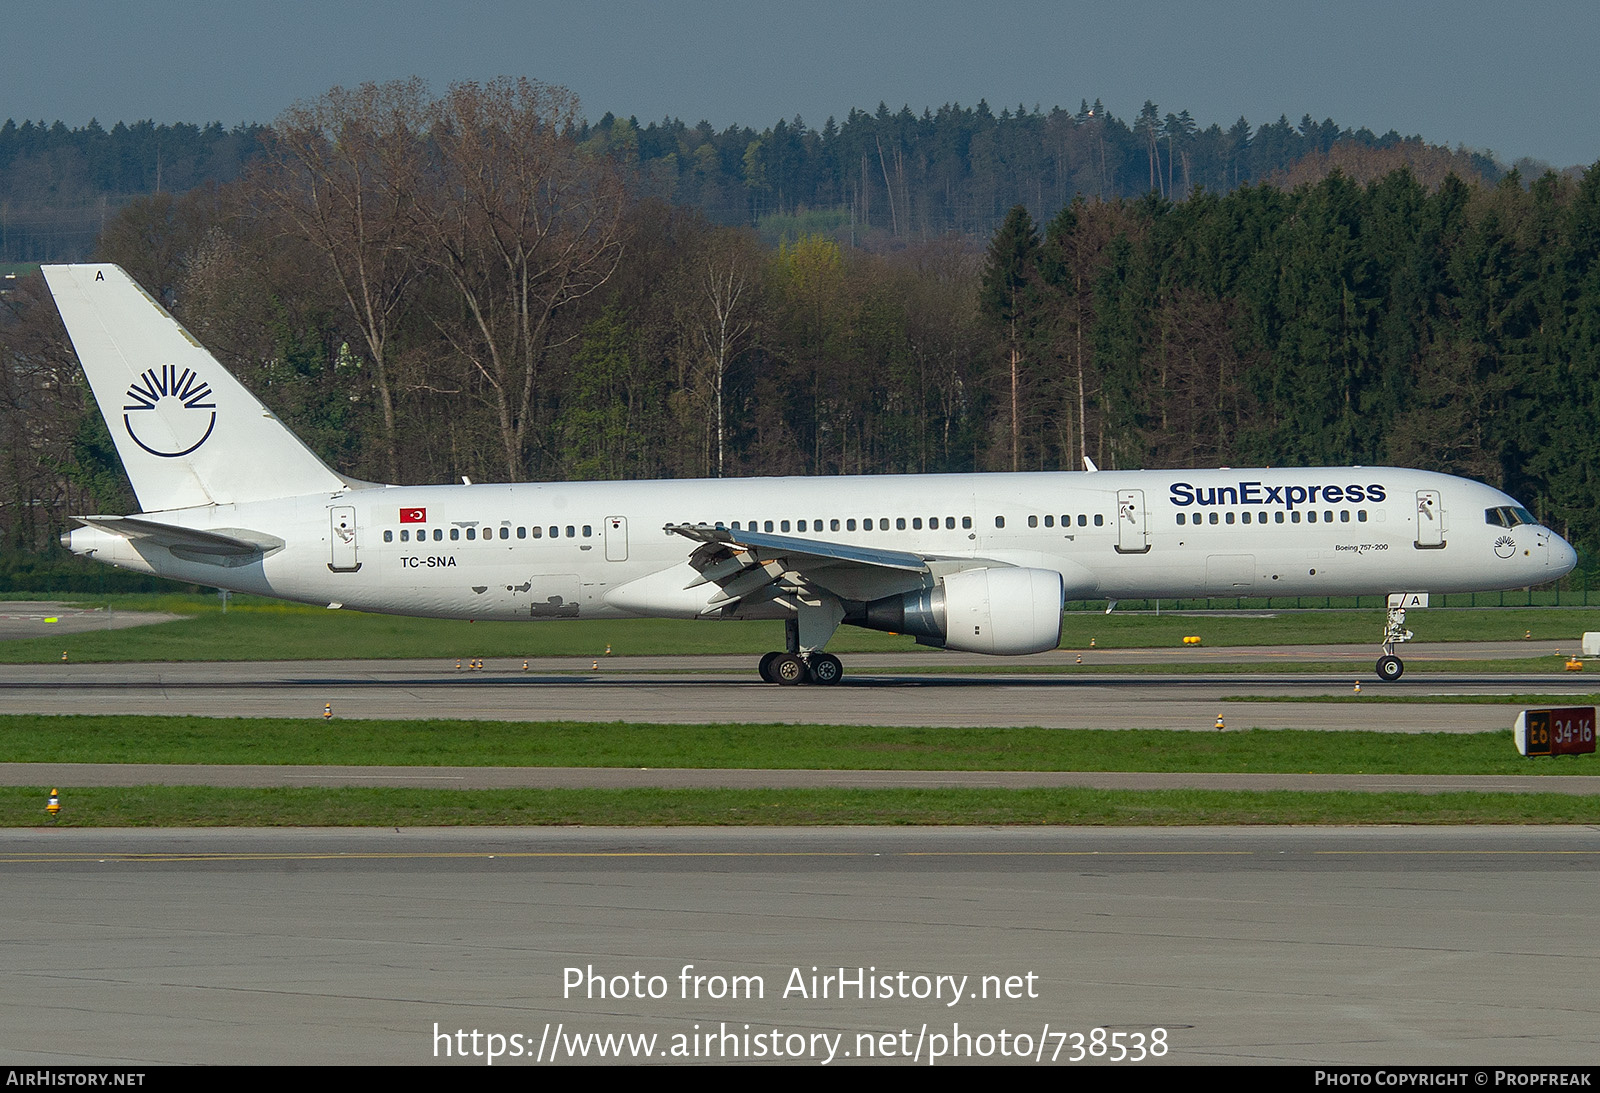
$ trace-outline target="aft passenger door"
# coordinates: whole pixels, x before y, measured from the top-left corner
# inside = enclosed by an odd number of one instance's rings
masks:
[[[327,568],[335,572],[356,572],[360,567],[357,552],[357,531],[355,509],[349,506],[335,506],[330,508],[330,560]]]
[[[1120,490],[1118,494],[1117,535],[1116,552],[1124,554],[1142,554],[1151,550],[1142,490]]]

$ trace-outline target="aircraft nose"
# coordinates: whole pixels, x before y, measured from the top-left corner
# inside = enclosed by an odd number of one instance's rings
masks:
[[[1577,562],[1576,550],[1561,537],[1552,533],[1551,554],[1551,562],[1561,575],[1571,572],[1576,566]]]

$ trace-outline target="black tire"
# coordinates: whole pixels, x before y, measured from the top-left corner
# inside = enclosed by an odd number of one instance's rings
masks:
[[[830,654],[821,653],[811,656],[809,667],[811,682],[820,685],[834,685],[842,678],[842,665],[838,658]]]
[[[805,682],[809,674],[805,663],[797,656],[787,653],[782,653],[771,664],[771,671],[777,683],[786,686],[793,686]]]
[[[778,683],[777,677],[772,672],[772,664],[782,653],[775,651],[764,654],[760,660],[758,669],[761,679],[768,683]]]
[[[1400,679],[1404,670],[1403,661],[1396,655],[1384,655],[1377,660],[1376,670],[1380,679],[1386,682],[1393,682]]]

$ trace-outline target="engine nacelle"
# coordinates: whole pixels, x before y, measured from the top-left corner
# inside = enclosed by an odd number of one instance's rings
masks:
[[[845,618],[845,622],[871,629],[911,634],[922,644],[963,651],[997,655],[1023,655],[1055,649],[1060,641],[1065,594],[1062,576],[1053,570],[1013,567],[971,569],[945,576],[933,587],[867,603],[862,615]]]

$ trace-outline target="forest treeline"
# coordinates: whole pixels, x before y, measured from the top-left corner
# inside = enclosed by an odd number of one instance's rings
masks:
[[[641,125],[636,118],[573,119],[575,140],[612,157],[629,173],[636,195],[699,210],[715,225],[760,227],[768,240],[825,233],[848,245],[878,249],[955,232],[988,236],[1016,203],[1047,217],[1077,196],[1104,200],[1153,192],[1177,200],[1201,188],[1218,193],[1273,178],[1293,184],[1301,163],[1323,172],[1330,157],[1350,173],[1406,164],[1433,185],[1448,171],[1493,182],[1507,170],[1488,153],[1446,149],[1391,131],[1382,135],[1304,116],[1296,126],[1286,118],[1254,127],[1242,117],[1227,127],[1198,124],[1187,110],[1165,112],[1149,101],[1132,120],[1117,119],[1098,101],[1073,110],[946,105],[936,110],[857,110],[814,129],[797,116],[759,131],[739,124],[721,130],[672,118]],[[115,124],[109,131],[93,120],[83,127],[10,120],[0,126],[0,262],[78,261],[87,257],[112,214],[140,196],[233,181],[252,163],[272,154],[274,126]]]
[[[1394,463],[1469,475],[1505,488],[1590,552],[1600,546],[1593,417],[1600,402],[1600,165],[1579,176],[1482,178],[1327,149],[1305,180],[1204,189],[1152,183],[1139,197],[1078,195],[1048,215],[1021,201],[984,241],[954,232],[873,249],[813,231],[769,245],[757,233],[655,195],[626,160],[597,145],[565,90],[504,79],[433,95],[418,81],[332,92],[277,119],[267,153],[232,182],[137,198],[108,218],[96,255],[124,265],[329,463],[363,478],[401,482],[1076,469],[1087,455],[1103,468]],[[0,312],[0,530],[10,551],[49,551],[70,514],[134,506],[39,277],[18,280]]]

